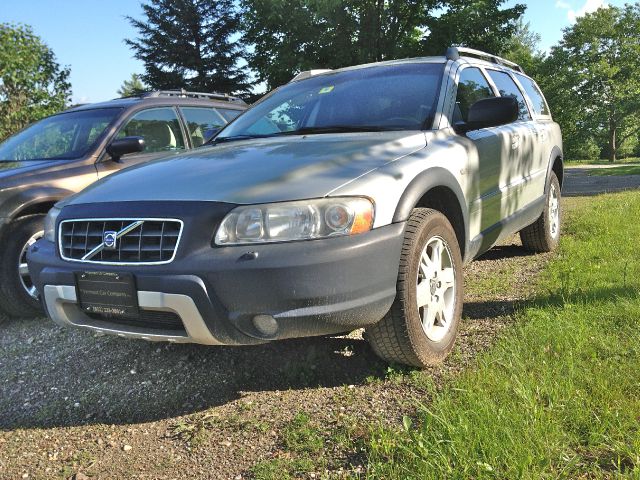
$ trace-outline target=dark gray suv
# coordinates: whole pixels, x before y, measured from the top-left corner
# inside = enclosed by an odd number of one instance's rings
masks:
[[[17,133],[0,144],[0,310],[8,315],[21,317],[41,310],[37,291],[30,277],[26,259],[27,248],[43,235],[44,214],[58,201],[82,189],[99,179],[127,167],[201,146],[221,128],[248,107],[241,99],[225,95],[198,93],[171,90],[151,92],[139,96],[112,100],[107,102],[80,106],[46,118]]]

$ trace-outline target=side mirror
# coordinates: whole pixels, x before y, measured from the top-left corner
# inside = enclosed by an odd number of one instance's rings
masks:
[[[508,96],[506,97],[496,97],[483,99],[478,101],[471,105],[469,109],[467,122],[460,122],[455,125],[455,129],[460,133],[465,133],[469,131],[498,126],[510,123],[517,119],[519,111],[517,98]]]
[[[143,137],[135,136],[127,137],[114,140],[106,149],[107,153],[111,156],[114,161],[119,163],[122,156],[131,153],[143,152],[146,147],[145,141]]]

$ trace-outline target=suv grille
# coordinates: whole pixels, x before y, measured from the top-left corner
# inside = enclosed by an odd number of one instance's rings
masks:
[[[99,220],[66,220],[61,223],[59,229],[59,248],[63,259],[93,263],[137,264],[141,263],[154,264],[171,262],[175,256],[183,225],[180,220],[168,219],[101,219]],[[105,246],[105,234],[110,232],[115,236],[115,246]]]

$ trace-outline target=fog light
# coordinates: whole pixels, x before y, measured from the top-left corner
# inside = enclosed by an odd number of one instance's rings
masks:
[[[272,337],[277,333],[278,329],[278,324],[276,320],[273,316],[261,314],[253,317],[253,324],[258,331],[263,335],[267,337]]]

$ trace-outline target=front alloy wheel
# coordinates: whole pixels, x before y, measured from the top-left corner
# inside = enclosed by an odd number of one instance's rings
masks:
[[[418,309],[423,329],[427,337],[434,342],[439,342],[445,337],[453,323],[453,318],[455,311],[455,277],[451,251],[443,238],[437,236],[428,240],[421,255],[416,289],[416,294]]]
[[[385,360],[421,367],[438,363],[445,358],[453,346],[461,317],[463,299],[462,262],[458,241],[451,224],[442,213],[431,209],[419,208],[414,210],[407,224],[400,261],[396,291],[396,299],[388,314],[380,321],[367,329],[369,342],[376,353]]]
[[[30,275],[26,259],[29,248],[39,239],[43,237],[44,223],[44,215],[37,214],[18,218],[7,225],[0,249],[2,253],[0,260],[0,311],[11,317],[31,317],[42,314],[38,293]]]
[[[27,262],[27,254],[28,250],[33,244],[44,236],[44,231],[38,231],[27,240],[20,253],[18,261],[18,275],[21,285],[28,296],[36,300],[38,299],[38,293],[36,288],[31,279]]]

